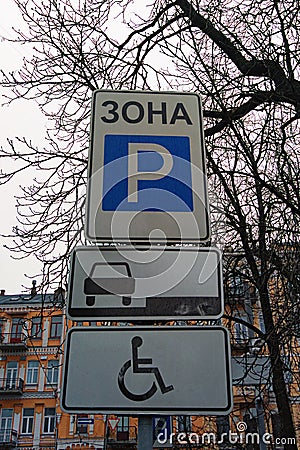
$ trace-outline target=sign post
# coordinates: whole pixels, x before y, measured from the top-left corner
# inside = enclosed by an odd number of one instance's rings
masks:
[[[70,270],[67,315],[70,320],[91,321],[95,320],[131,322],[151,321],[216,320],[222,316],[224,309],[221,253],[217,248],[197,247],[210,239],[210,227],[203,126],[200,96],[192,93],[100,90],[93,94],[86,210],[85,232],[87,239],[102,246],[77,247],[73,252]],[[136,327],[73,328],[67,333],[61,405],[65,412],[139,415],[138,450],[152,450],[152,415],[227,415],[232,407],[232,395],[229,339],[227,330],[222,327]]]
[[[139,417],[138,422],[138,450],[153,450],[152,429],[152,416],[148,415],[150,416],[143,416]]]

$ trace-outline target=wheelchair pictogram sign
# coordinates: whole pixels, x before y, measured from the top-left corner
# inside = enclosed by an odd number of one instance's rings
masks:
[[[120,389],[124,396],[131,400],[136,401],[143,401],[148,399],[152,397],[156,392],[158,388],[157,383],[162,394],[164,394],[173,390],[174,390],[174,386],[172,385],[167,386],[164,381],[160,372],[160,368],[151,366],[152,364],[152,358],[138,358],[138,348],[142,346],[143,340],[140,336],[136,336],[131,339],[132,355],[132,359],[125,362],[121,368],[118,375],[118,385]],[[143,394],[136,394],[128,390],[125,384],[125,375],[128,370],[132,366],[133,374],[141,373],[150,374],[152,373],[157,381],[153,381],[152,386]],[[140,364],[144,365],[148,365],[151,367],[141,367]]]

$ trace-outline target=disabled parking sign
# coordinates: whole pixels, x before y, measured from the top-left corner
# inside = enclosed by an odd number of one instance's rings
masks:
[[[150,398],[155,394],[158,389],[157,384],[160,390],[162,394],[164,394],[175,389],[173,385],[166,386],[163,379],[159,368],[151,366],[152,364],[152,358],[138,358],[138,349],[143,345],[143,340],[140,336],[136,336],[131,339],[132,353],[132,359],[125,362],[123,366],[122,366],[118,375],[118,385],[120,390],[124,396],[131,400],[136,401],[143,401]],[[131,366],[133,374],[150,374],[152,373],[155,377],[157,383],[153,382],[150,388],[146,392],[142,393],[134,393],[129,390],[125,385],[125,374]]]
[[[61,406],[63,410],[70,413],[137,414],[165,414],[169,415],[186,414],[223,415],[229,413],[232,407],[232,397],[229,332],[221,326],[203,327],[74,327],[68,331],[66,338]]]
[[[94,93],[91,129],[91,140],[89,156],[88,186],[85,229],[87,238],[94,242],[131,242],[142,243],[151,241],[155,243],[201,242],[209,239],[210,234],[205,159],[200,98],[196,94],[171,92],[123,91],[109,91],[99,90]]]

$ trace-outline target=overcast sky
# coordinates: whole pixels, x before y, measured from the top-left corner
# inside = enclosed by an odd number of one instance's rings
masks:
[[[27,136],[32,138],[37,143],[40,141],[45,129],[44,120],[35,101],[18,101],[14,104],[8,107],[2,105],[4,101],[3,95],[4,89],[0,90],[1,96],[0,121],[0,141],[1,145],[6,145],[6,139],[18,136]],[[9,251],[2,246],[8,241],[0,237],[0,265],[1,269],[0,274],[0,289],[5,289],[6,293],[14,294],[24,291],[23,285],[31,285],[31,281],[24,274],[33,275],[40,270],[34,257],[19,261],[14,261],[11,257]],[[27,184],[30,180],[30,172],[19,176],[7,186],[0,187],[1,211],[0,234],[6,234],[10,233],[12,228],[16,223],[15,197],[18,193],[20,185]],[[0,69],[13,71],[19,68],[25,55],[29,55],[29,49],[6,42],[0,39]],[[1,0],[0,29],[0,36],[12,36],[12,26],[19,28],[22,23],[22,19],[13,0]],[[5,169],[6,165],[0,160],[1,169]]]
[[[8,138],[12,139],[17,136],[30,138],[35,145],[41,144],[45,135],[46,125],[45,119],[39,110],[37,103],[33,100],[18,100],[9,106],[2,106],[5,101],[3,97],[4,89],[0,87],[1,100],[0,117],[0,145],[5,146]],[[14,44],[3,40],[3,37],[14,38],[12,27],[24,29],[24,24],[20,13],[13,0],[1,0],[0,29],[0,68],[6,71],[15,71],[20,68],[24,57],[31,58],[31,50],[27,46]],[[4,244],[9,244],[9,240],[0,237],[0,290],[4,289],[6,293],[13,294],[25,292],[24,286],[31,287],[31,281],[25,275],[32,276],[42,270],[33,256],[16,262],[12,257],[17,255],[4,248]],[[31,184],[30,179],[33,175],[28,171],[14,178],[8,185],[0,187],[1,211],[0,234],[10,234],[13,226],[17,225],[16,214],[16,201],[15,197],[20,191],[20,186],[27,186]],[[118,38],[121,39],[127,35],[128,30],[125,25],[118,23]],[[144,9],[146,4],[138,2],[128,12],[128,18],[138,12],[137,7]],[[0,159],[0,166],[3,171],[7,167],[12,168],[13,160],[5,162]],[[163,58],[159,51],[155,57]],[[116,26],[114,21],[111,26]]]
[[[12,139],[17,136],[30,138],[36,146],[42,142],[46,127],[45,119],[39,110],[37,103],[33,100],[18,100],[9,106],[2,106],[5,100],[3,97],[4,89],[0,87],[1,100],[0,117],[0,145],[7,145],[7,138]],[[31,56],[30,48],[23,45],[18,45],[5,41],[3,37],[13,38],[14,34],[11,27],[24,29],[24,23],[18,9],[13,0],[1,0],[0,31],[0,67],[5,71],[15,71],[21,67],[23,58]],[[42,270],[33,256],[16,262],[11,256],[17,256],[4,248],[4,244],[9,244],[9,240],[0,237],[0,290],[4,289],[8,295],[24,292],[24,286],[31,287],[31,281],[25,275],[31,276]],[[19,185],[29,186],[32,174],[28,171],[15,178],[8,185],[0,187],[1,211],[0,234],[10,234],[13,226],[17,225],[16,214],[16,201],[15,197],[20,191]],[[5,164],[1,159],[0,166],[2,170],[7,167],[11,168],[12,159]],[[118,23],[118,38],[122,39],[122,24]],[[137,13],[135,5],[131,13],[129,10],[129,15]],[[145,3],[138,3],[138,7],[145,8]],[[123,25],[125,38],[127,30]]]

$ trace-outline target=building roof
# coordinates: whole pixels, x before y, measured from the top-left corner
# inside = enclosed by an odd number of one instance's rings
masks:
[[[25,305],[27,306],[39,304],[53,304],[54,300],[59,300],[62,298],[56,298],[55,294],[36,294],[32,296],[31,294],[18,294],[0,295],[0,306],[11,306],[15,304],[20,305]]]

